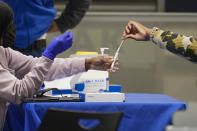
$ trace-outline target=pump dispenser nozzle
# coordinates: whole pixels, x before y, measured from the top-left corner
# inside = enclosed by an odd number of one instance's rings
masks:
[[[101,53],[102,57],[104,55],[104,51],[110,49],[108,48],[100,48]]]

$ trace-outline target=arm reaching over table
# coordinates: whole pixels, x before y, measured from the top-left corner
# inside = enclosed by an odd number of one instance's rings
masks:
[[[134,21],[130,21],[126,26],[124,31],[122,35],[122,39],[124,40],[128,38],[135,39],[133,40],[140,41],[148,41],[150,40],[161,48],[164,49],[166,49],[171,52],[177,55],[184,57],[184,58],[193,62],[197,62],[197,39],[180,34],[169,31],[165,31],[160,29],[156,27],[154,27],[151,29],[139,23]]]

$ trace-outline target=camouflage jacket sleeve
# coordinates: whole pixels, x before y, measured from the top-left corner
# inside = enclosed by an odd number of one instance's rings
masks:
[[[187,59],[193,62],[197,62],[197,39],[196,39],[192,37],[188,37],[184,35],[175,33],[169,31],[165,31],[158,29],[154,32],[154,33],[152,37],[152,41],[161,48],[166,49],[171,52],[178,55],[182,56]]]

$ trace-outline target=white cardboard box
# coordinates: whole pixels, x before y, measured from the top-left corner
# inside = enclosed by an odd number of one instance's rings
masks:
[[[81,93],[80,92],[79,97],[83,99],[84,102],[124,102],[125,100],[125,93],[120,93],[116,92],[110,93],[112,92],[105,92],[107,93],[103,92],[105,93]]]

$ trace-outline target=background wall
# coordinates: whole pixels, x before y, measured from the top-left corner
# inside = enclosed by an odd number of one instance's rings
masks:
[[[182,126],[196,127],[197,115],[197,65],[185,60],[184,59],[169,52],[160,49],[151,42],[137,42],[128,38],[121,49],[119,57],[120,61],[120,69],[118,72],[110,74],[110,84],[121,84],[124,92],[139,93],[156,93],[165,94],[187,102],[189,106],[187,112],[176,113],[175,118],[174,116],[175,125]],[[58,56],[61,57],[69,57],[70,54],[74,54],[77,50],[90,51],[98,51],[102,47],[107,47],[111,50],[105,52],[111,55],[113,55],[121,41],[122,31],[129,20],[135,20],[144,24],[149,27],[157,26],[162,29],[184,34],[188,36],[197,36],[197,13],[172,13],[158,12],[160,7],[164,8],[165,5],[161,5],[161,2],[166,3],[162,0],[154,1],[155,0],[143,1],[145,0],[137,1],[133,1],[128,4],[129,1],[119,2],[121,8],[114,10],[117,5],[118,0],[109,5],[108,4],[113,1],[108,0],[106,3],[103,1],[93,1],[89,11],[82,21],[76,28],[71,31],[74,33],[74,43],[71,49]],[[56,7],[58,11],[62,10],[65,4],[57,4],[62,1],[57,1]],[[59,35],[57,32],[52,34],[48,35],[48,42],[55,36]],[[124,10],[124,5],[128,9]],[[100,7],[105,7],[105,10]]]
[[[183,100],[197,100],[196,91],[197,93],[197,73],[194,71],[197,69],[196,65],[177,56],[167,51],[161,50],[151,42],[137,42],[128,38],[125,42],[120,52],[120,69],[118,72],[110,74],[110,83],[115,84],[121,84],[123,87],[123,91],[128,92],[155,93],[165,93]],[[197,20],[197,14],[181,14],[151,13],[88,13],[81,23],[73,30],[74,36],[74,43],[73,47],[58,57],[69,57],[70,54],[74,54],[77,50],[90,51],[98,51],[102,47],[107,47],[111,49],[105,52],[109,54],[109,55],[113,55],[121,41],[121,37],[124,27],[130,19],[138,21],[150,27],[156,26],[166,30],[171,30],[175,32],[182,33],[188,36],[195,36],[196,34],[194,28],[197,28],[196,22]],[[49,40],[54,36],[48,36]],[[58,34],[51,34],[54,35],[60,35]],[[187,91],[189,93],[184,93]],[[180,20],[177,22],[175,21]]]

